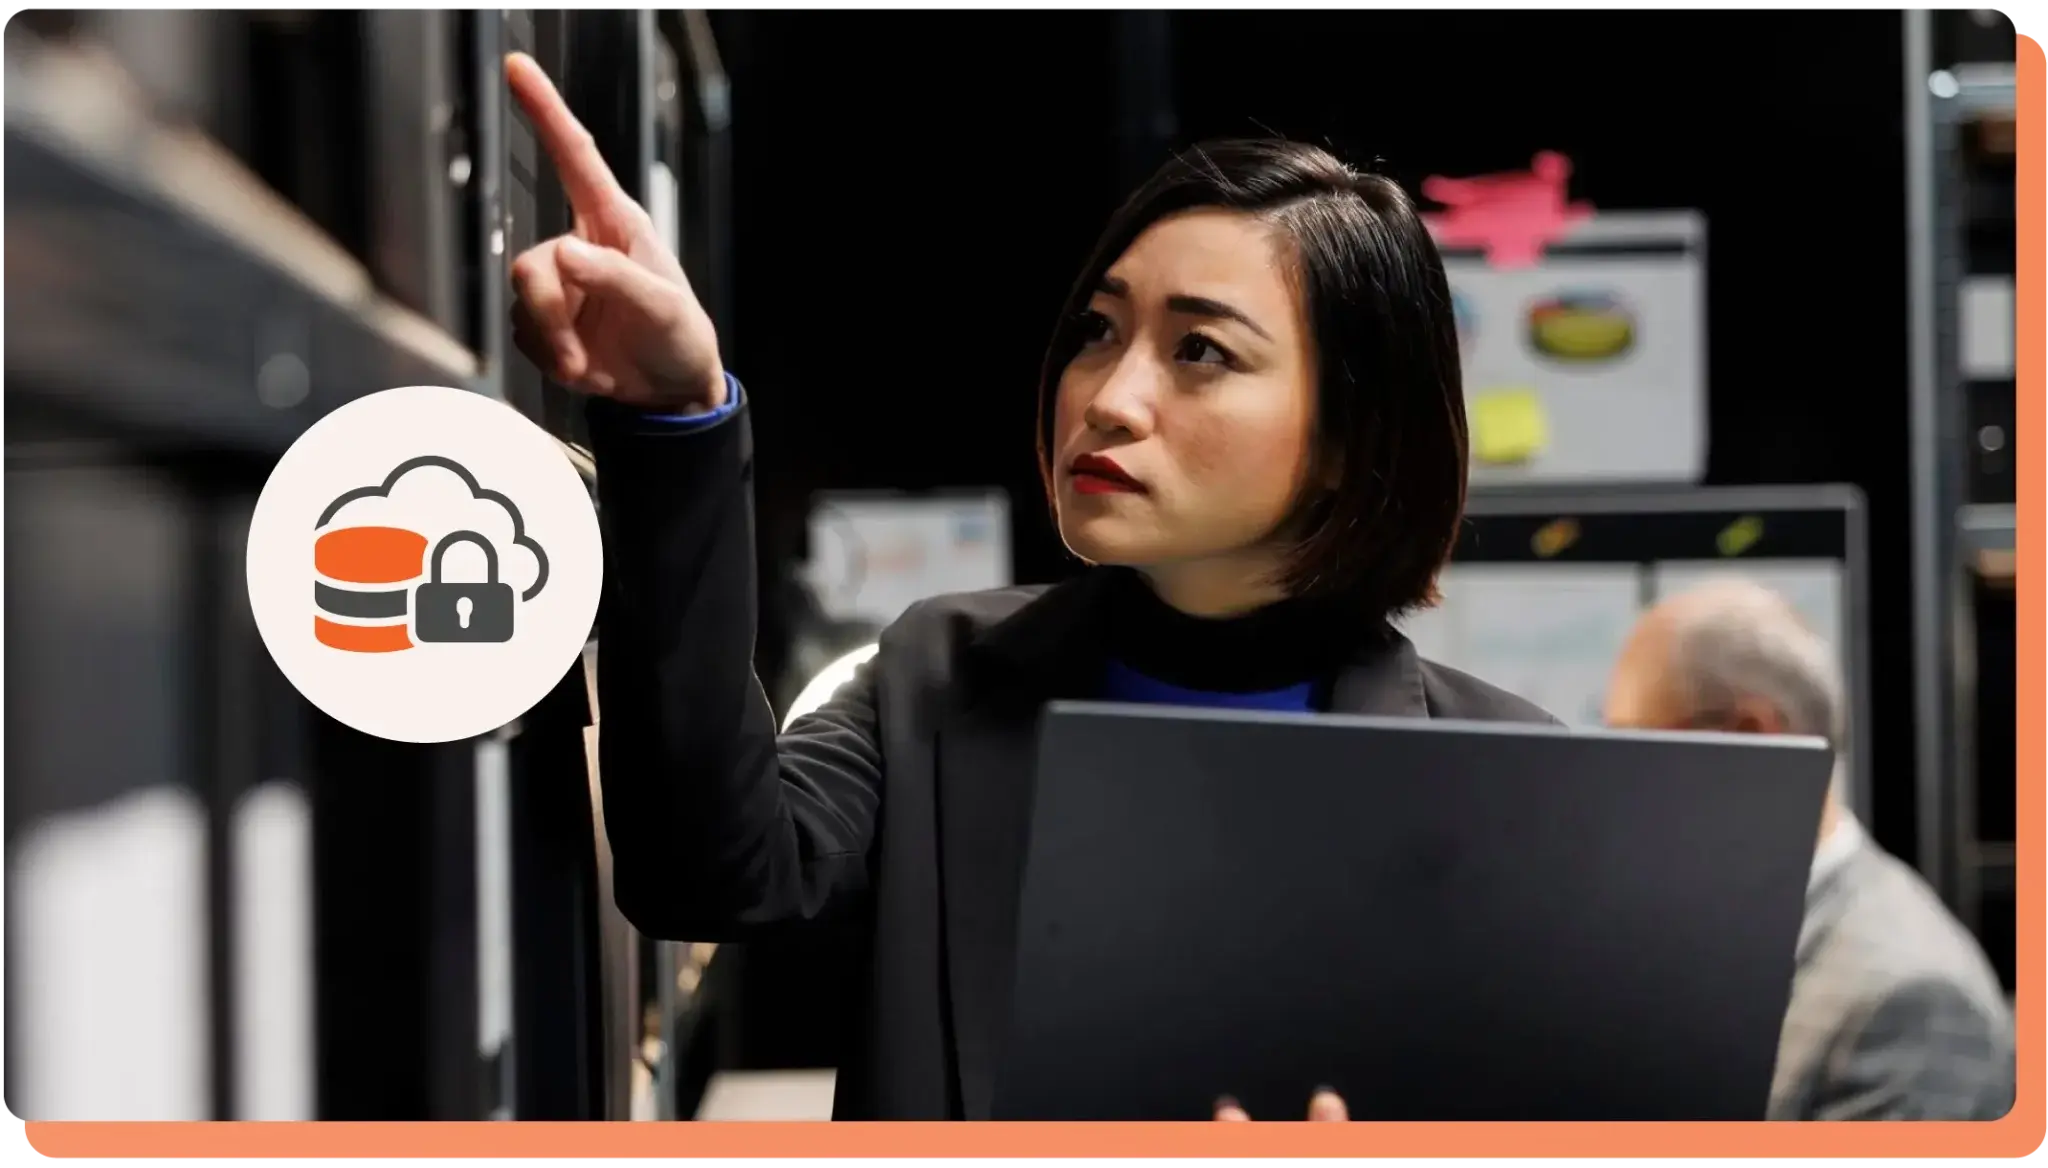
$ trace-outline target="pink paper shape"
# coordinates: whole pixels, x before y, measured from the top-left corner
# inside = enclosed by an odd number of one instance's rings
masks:
[[[1431,176],[1422,183],[1422,194],[1449,209],[1423,217],[1442,247],[1481,247],[1490,266],[1504,270],[1536,265],[1547,247],[1592,216],[1592,205],[1586,201],[1568,202],[1565,190],[1572,166],[1564,155],[1546,150],[1533,158],[1531,170],[1465,178]]]

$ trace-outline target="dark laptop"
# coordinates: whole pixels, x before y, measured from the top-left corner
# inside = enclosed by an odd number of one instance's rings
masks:
[[[1819,739],[1581,731],[1526,725],[1057,703],[1046,711],[1022,901],[1012,1013],[996,1067],[995,1119],[1208,1119],[1217,1096],[1232,1095],[1257,1119],[1302,1119],[1314,1087],[1335,1086],[1359,1120],[1756,1120],[1764,1117],[1832,755]]]

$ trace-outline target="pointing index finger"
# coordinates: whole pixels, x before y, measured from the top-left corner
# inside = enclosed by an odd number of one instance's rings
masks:
[[[596,214],[607,210],[624,194],[586,129],[582,126],[538,63],[523,53],[511,53],[506,60],[507,82],[556,168],[571,207],[580,214]]]

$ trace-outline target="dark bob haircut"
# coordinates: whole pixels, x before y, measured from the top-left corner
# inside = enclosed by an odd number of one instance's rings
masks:
[[[1059,381],[1085,340],[1079,322],[1107,270],[1148,227],[1171,214],[1198,208],[1230,209],[1269,220],[1293,250],[1295,280],[1318,357],[1318,464],[1338,468],[1335,490],[1313,487],[1299,502],[1289,530],[1301,533],[1286,558],[1282,583],[1292,595],[1339,599],[1355,611],[1385,618],[1436,602],[1435,578],[1455,546],[1467,485],[1467,428],[1454,314],[1439,252],[1410,199],[1391,178],[1356,172],[1319,147],[1282,140],[1236,140],[1200,144],[1168,162],[1118,209],[1068,295],[1041,374],[1037,452],[1048,498],[1056,498],[1052,426]]]

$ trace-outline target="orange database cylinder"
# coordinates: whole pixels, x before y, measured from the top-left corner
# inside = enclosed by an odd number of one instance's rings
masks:
[[[413,647],[408,626],[410,583],[422,575],[428,543],[426,536],[406,529],[383,526],[360,526],[335,529],[317,538],[314,549],[315,585],[314,635],[323,644],[342,651],[373,653],[400,651]]]

